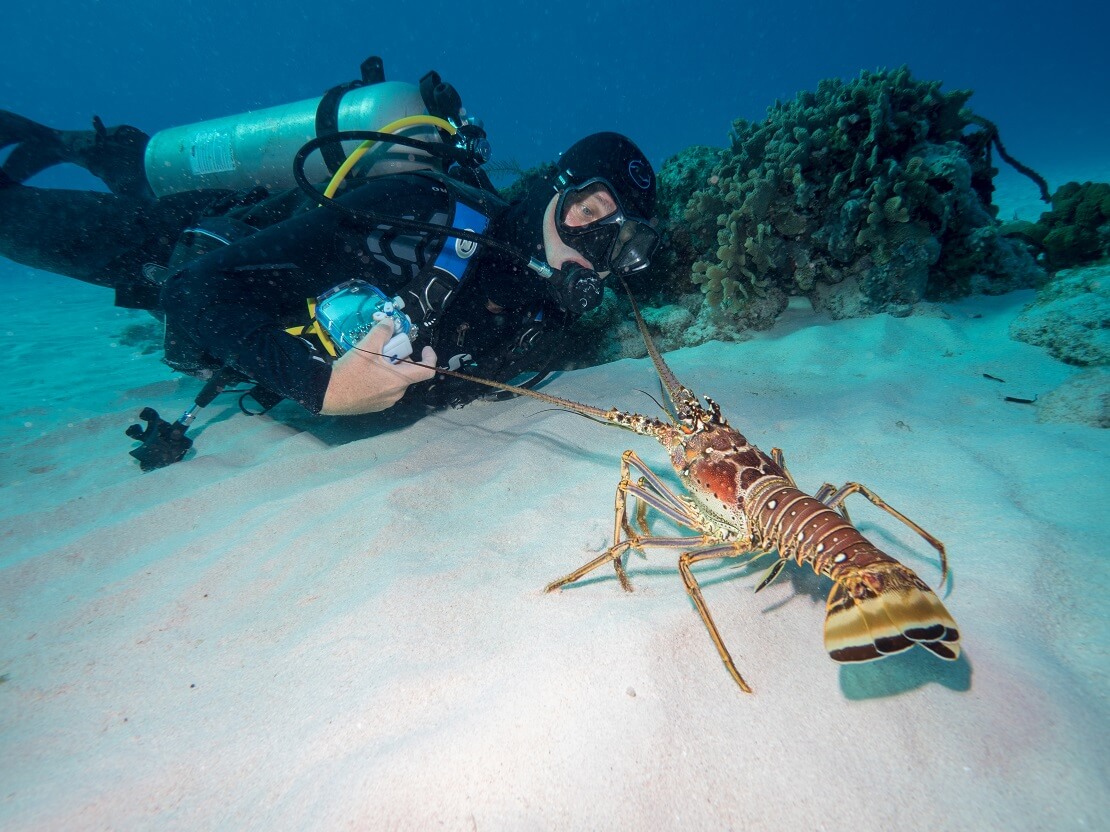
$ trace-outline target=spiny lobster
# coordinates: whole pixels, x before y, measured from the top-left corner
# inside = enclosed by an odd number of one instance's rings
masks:
[[[920,645],[945,660],[957,660],[960,651],[957,625],[935,593],[912,570],[873,546],[853,525],[842,502],[856,492],[912,529],[939,551],[944,585],[948,570],[944,545],[860,483],[850,482],[838,489],[828,482],[812,497],[800,490],[786,468],[781,450],[775,448],[766,455],[726,422],[717,403],[705,396],[708,410],[677,380],[652,341],[634,298],[629,295],[636,320],[675,416],[668,421],[613,409],[604,410],[543,393],[441,369],[446,374],[534,398],[655,439],[665,447],[688,497],[676,494],[631,450],[623,452],[615,502],[614,543],[604,553],[545,588],[549,592],[574,582],[610,561],[623,588],[632,591],[622,560],[627,550],[647,546],[687,550],[679,556],[678,566],[685,585],[730,675],[744,692],[752,692],[736,668],[712,618],[691,567],[702,560],[739,557],[753,559],[777,553],[777,559],[756,588],[757,592],[772,582],[791,558],[834,581],[828,598],[824,636],[826,651],[837,662],[868,662]],[[700,535],[696,537],[652,537],[645,518],[648,506]],[[635,517],[639,533],[631,527],[628,498],[637,501]]]

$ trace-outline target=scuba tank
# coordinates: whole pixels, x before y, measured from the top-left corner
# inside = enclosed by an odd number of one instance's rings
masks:
[[[292,165],[298,151],[311,139],[341,131],[374,129],[408,116],[429,114],[456,117],[461,103],[456,92],[433,71],[424,76],[419,85],[385,80],[380,58],[372,57],[362,64],[362,80],[340,85],[317,98],[163,130],[152,136],[145,151],[145,174],[157,197],[201,189],[244,190],[260,186],[272,191],[296,187]],[[372,149],[363,160],[360,170],[370,176],[437,168],[436,159],[418,148],[381,144]],[[312,182],[327,182],[358,143],[353,141],[328,146],[307,162],[305,174]],[[400,130],[398,134],[432,144],[442,141],[437,128],[424,124]]]

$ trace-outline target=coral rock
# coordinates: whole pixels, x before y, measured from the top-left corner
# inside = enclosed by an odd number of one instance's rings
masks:
[[[789,103],[776,102],[763,122],[734,121],[731,142],[710,175],[698,174],[702,183],[685,205],[685,237],[690,275],[710,304],[721,307],[743,327],[768,328],[792,296],[805,295],[815,307],[839,316],[904,310],[924,299],[948,299],[975,291],[1000,292],[1041,283],[1045,278],[1022,243],[999,236],[991,203],[990,133],[967,131],[977,123],[965,108],[970,91],[941,92],[939,83],[915,81],[905,69],[862,74],[850,83],[827,79]]]
[[[1056,358],[1067,363],[1080,366],[1110,365],[1110,266],[1102,265],[1061,271],[1039,292],[1037,298],[1010,325],[1011,337],[1045,348]]]

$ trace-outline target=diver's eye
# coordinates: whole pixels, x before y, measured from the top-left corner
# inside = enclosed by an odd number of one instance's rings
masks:
[[[568,220],[577,224],[587,224],[597,218],[599,214],[591,204],[590,197],[585,197],[574,202],[570,207],[567,218]]]

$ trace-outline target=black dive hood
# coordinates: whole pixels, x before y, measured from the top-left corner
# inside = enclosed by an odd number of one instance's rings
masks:
[[[543,223],[545,212],[552,199],[556,195],[553,177],[542,177],[529,187],[524,196],[513,201],[496,223],[496,227],[503,240],[516,251],[540,258],[544,257]]]
[[[545,260],[544,245],[544,214],[555,193],[555,180],[547,175],[530,186],[524,195],[508,204],[504,212],[496,216],[489,230],[497,235],[497,240],[512,249],[516,254],[510,255],[498,248],[492,253],[507,264],[511,263],[515,270],[524,266],[534,257],[538,260]]]
[[[543,230],[544,215],[554,193],[553,180],[543,179],[532,184],[524,195],[511,202],[492,222],[488,232],[517,253],[513,256],[500,249],[486,249],[486,263],[490,264],[489,273],[500,277],[486,287],[492,301],[503,306],[511,306],[513,297],[519,297],[524,286],[535,283],[535,267],[528,268],[532,258],[546,263]]]

